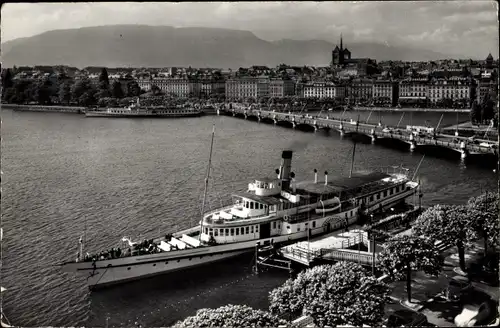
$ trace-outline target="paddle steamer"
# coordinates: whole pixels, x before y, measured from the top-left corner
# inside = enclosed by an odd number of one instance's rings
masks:
[[[103,110],[88,110],[84,113],[86,117],[106,117],[139,118],[149,117],[154,118],[154,117],[163,118],[171,118],[188,117],[199,116],[203,114],[203,111],[197,108],[173,107],[158,106],[142,107],[138,98],[136,103],[124,108],[107,108]]]
[[[86,276],[89,287],[94,288],[202,265],[236,256],[253,250],[257,243],[261,245],[272,244],[285,244],[316,235],[327,233],[356,223],[359,217],[404,201],[417,193],[419,184],[408,178],[406,169],[393,168],[393,172],[352,173],[349,177],[329,180],[327,171],[323,181],[318,181],[317,170],[314,170],[314,180],[310,181],[297,182],[291,168],[293,151],[289,150],[282,151],[281,166],[276,171],[277,176],[268,178],[259,178],[248,184],[248,191],[233,193],[231,205],[204,213],[204,209],[212,154],[211,146],[202,211],[203,215],[198,225],[188,229],[139,243],[123,238],[126,250],[118,249],[94,255],[83,255],[83,242],[80,238],[80,251],[77,260],[63,264],[63,271],[75,272]]]

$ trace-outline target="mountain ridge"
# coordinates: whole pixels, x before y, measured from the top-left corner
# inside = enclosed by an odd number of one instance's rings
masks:
[[[9,67],[15,66],[52,65],[68,65],[82,68],[88,66],[127,67],[156,67],[177,66],[235,68],[256,65],[276,66],[281,63],[296,65],[326,66],[330,64],[331,51],[336,45],[324,40],[301,40],[285,39],[273,41],[263,40],[250,31],[221,28],[156,26],[123,24],[119,25],[94,26],[75,29],[63,29],[48,31],[34,36],[12,40],[2,43],[2,65]],[[344,45],[352,52],[353,58],[372,58],[378,60],[433,60],[449,58],[445,55],[429,50],[390,46],[374,42],[353,42]]]

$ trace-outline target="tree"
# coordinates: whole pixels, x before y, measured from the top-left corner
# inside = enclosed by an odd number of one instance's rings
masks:
[[[112,97],[120,99],[124,97],[124,95],[122,87],[120,82],[118,81],[114,81],[112,85],[111,91]]]
[[[64,82],[64,83],[60,85],[59,94],[58,93],[60,103],[62,103],[69,104],[71,100],[71,86],[69,82]]]
[[[406,277],[408,297],[408,302],[411,302],[411,282],[412,270],[421,271],[431,275],[438,275],[442,268],[444,261],[435,245],[432,239],[413,236],[397,236],[390,239],[385,245],[385,247],[378,257],[380,266],[384,272],[394,278],[403,279],[406,272]]]
[[[39,104],[45,104],[50,103],[50,101],[52,93],[50,88],[51,84],[52,83],[48,80],[43,80],[45,81],[39,81],[33,85],[33,99]]]
[[[213,309],[209,309],[207,308],[198,310],[196,314],[176,323],[174,327],[178,328],[185,327],[276,327],[282,324],[286,324],[286,322],[267,312],[253,309],[245,305],[228,305]]]
[[[81,106],[85,106],[88,107],[96,104],[97,102],[97,101],[95,97],[95,93],[90,90],[81,95],[78,100],[78,102]]]
[[[389,289],[387,285],[379,281],[365,270],[361,265],[350,262],[339,262],[333,265],[326,265],[318,266],[300,273],[296,278],[287,280],[282,286],[275,289],[270,293],[270,311],[274,314],[299,313],[301,312],[312,317],[315,323],[320,326],[328,325],[333,326],[347,324],[359,326],[364,324],[376,326],[380,324],[384,316],[384,308]]]
[[[2,78],[1,76],[2,82],[2,89],[5,90],[9,88],[13,87],[14,83],[13,82],[13,77],[10,68],[6,68],[2,73]]]
[[[102,68],[99,78],[99,83],[100,87],[101,85],[104,86],[100,89],[108,89],[109,87],[109,80],[108,73],[106,69],[107,68]]]
[[[500,246],[499,237],[500,226],[499,217],[499,198],[498,193],[492,192],[487,192],[475,197],[471,197],[468,201],[467,205],[471,210],[470,219],[475,229],[484,239],[485,253],[489,248],[488,246],[496,247]]]
[[[89,79],[81,79],[83,80],[79,80],[74,84],[73,85],[71,89],[72,99],[76,101],[80,102],[81,97],[85,94],[91,92],[93,88],[92,84]]]
[[[159,87],[157,85],[153,84],[151,87],[151,92],[152,90],[153,95],[156,95],[160,93],[161,91]]]
[[[474,123],[478,121],[479,121],[481,108],[480,109],[480,105],[476,102],[478,101],[474,101],[472,105],[471,111],[469,113],[471,122]]]
[[[465,248],[470,246],[477,237],[476,232],[473,227],[470,220],[470,208],[464,205],[446,206],[437,205],[427,209],[418,217],[414,226],[413,230],[416,235],[428,237],[435,240],[439,240],[447,244],[455,245],[458,249],[460,268],[462,272],[466,272],[465,261]]]
[[[8,101],[10,100],[11,102],[16,103],[25,103],[31,100],[31,99],[33,92],[33,84],[31,81],[27,80],[16,80],[13,86],[14,92],[10,91],[9,90],[9,95],[12,99],[5,99]]]
[[[141,90],[137,82],[135,81],[129,81],[127,84],[127,97],[136,97],[140,95],[141,94]]]
[[[106,98],[110,97],[111,96],[111,92],[107,89],[109,88],[104,88],[100,85],[99,89],[96,94],[97,99]],[[103,82],[100,83],[103,84]]]

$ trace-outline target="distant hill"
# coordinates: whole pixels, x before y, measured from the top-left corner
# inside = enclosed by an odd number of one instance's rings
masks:
[[[335,44],[320,40],[284,40],[269,42],[256,37],[252,32],[226,29],[197,27],[187,28],[177,28],[166,26],[127,25],[111,25],[85,28],[49,31],[32,37],[17,39],[2,43],[2,65],[9,67],[15,65],[66,65],[79,67],[94,66],[121,67],[127,66],[138,67],[153,67],[178,66],[235,68],[255,65],[263,65],[274,66],[280,64],[325,66],[330,63],[330,54]],[[368,57],[380,60],[434,60],[448,57],[430,50],[393,47],[375,43],[354,43],[346,45],[355,57]]]

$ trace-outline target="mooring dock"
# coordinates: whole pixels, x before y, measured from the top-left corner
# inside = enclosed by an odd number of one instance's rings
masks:
[[[310,239],[309,241],[302,241],[280,248],[278,252],[281,256],[287,259],[304,265],[309,266],[321,260],[342,261],[350,261],[357,262],[363,265],[372,265],[377,254],[381,249],[380,245],[375,244],[375,253],[373,248],[374,240],[369,240],[367,231],[362,230],[357,226],[351,226],[350,231],[338,231]]]

